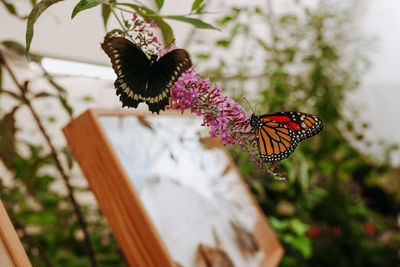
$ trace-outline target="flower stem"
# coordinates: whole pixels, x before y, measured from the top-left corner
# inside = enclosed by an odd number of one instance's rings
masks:
[[[128,32],[128,28],[127,30],[124,25],[119,18],[114,9],[114,7],[111,6],[110,5],[111,12],[112,12],[114,16],[117,20],[121,27],[124,31],[124,32]],[[120,9],[117,7],[115,7],[115,8]]]

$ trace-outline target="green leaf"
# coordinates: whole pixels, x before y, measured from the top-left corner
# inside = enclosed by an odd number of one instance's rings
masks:
[[[289,226],[289,224],[288,220],[279,220],[278,218],[271,216],[268,218],[269,222],[274,230],[279,231],[287,230]]]
[[[123,31],[120,29],[114,29],[106,33],[106,36],[110,36],[115,34],[116,33],[123,34]]]
[[[217,22],[219,25],[223,26],[230,21],[234,19],[233,18],[232,16],[226,16]]]
[[[51,75],[47,73],[45,69],[43,67],[44,72],[44,76],[48,81],[59,93],[60,94],[64,95],[66,94],[66,90],[61,86],[57,83],[56,83]]]
[[[27,144],[30,150],[30,154],[24,158],[20,155],[16,155],[15,166],[15,178],[20,179],[26,186],[29,192],[33,193],[35,190],[35,186],[38,179],[38,172],[42,167],[46,165],[53,164],[53,157],[49,154],[43,154],[43,148],[40,146],[35,146],[31,144]]]
[[[65,156],[65,158],[66,158],[69,169],[72,169],[74,161],[73,156],[70,149],[67,147],[65,147],[62,151]]]
[[[161,29],[164,41],[168,44],[169,43],[173,42],[174,38],[174,34],[172,29],[170,26],[163,18],[156,14],[156,12],[145,6],[141,6],[133,4],[125,3],[116,3],[116,5],[120,5],[129,7],[134,10],[137,14],[145,19],[148,18],[152,18],[157,25]]]
[[[38,178],[35,190],[45,192],[50,195],[48,192],[49,192],[49,188],[48,188],[50,184],[51,183],[56,179],[52,177],[47,175],[44,175]]]
[[[5,40],[7,41],[2,41],[2,43],[7,49],[11,50],[16,53],[20,55],[24,55],[25,53],[25,47],[21,44],[17,42],[9,40]]]
[[[26,51],[25,47],[21,44],[12,40],[6,40],[1,43],[6,47],[6,48],[20,55],[25,55],[25,51]],[[32,61],[40,63],[42,59],[42,56],[35,54],[30,53],[29,56]]]
[[[36,94],[35,93],[34,98],[50,97],[52,97],[56,96],[47,92],[40,92]]]
[[[254,11],[256,14],[262,14],[262,9],[258,7],[256,7]]]
[[[90,96],[85,96],[83,99],[84,101],[89,102],[93,101],[93,98]]]
[[[107,24],[111,11],[111,9],[109,5],[102,3],[102,11],[101,9],[103,21],[104,27],[106,29]]]
[[[271,51],[271,50],[270,46],[263,41],[263,40],[258,38],[257,41],[258,44],[267,51]]]
[[[160,29],[161,29],[163,37],[165,43],[168,44],[172,43],[174,40],[175,39],[173,30],[167,22],[161,18],[159,17],[154,17],[153,19]]]
[[[131,26],[131,24],[129,20],[123,20],[124,24],[124,25],[128,30]]]
[[[310,227],[306,224],[305,224],[300,220],[296,218],[290,221],[290,226],[292,230],[292,231],[298,235],[305,235],[305,234],[309,228]]]
[[[72,13],[71,15],[71,19],[72,19],[80,12],[84,10],[89,9],[95,7],[100,4],[106,1],[107,0],[81,0],[74,8]]]
[[[63,107],[70,117],[72,117],[73,111],[72,107],[69,105],[65,97],[61,95],[58,95],[59,100]]]
[[[161,10],[162,7],[164,3],[164,0],[155,0],[159,11],[160,10]]]
[[[239,32],[240,28],[242,28],[242,25],[241,24],[237,24],[232,30],[231,35],[231,39],[232,39],[237,36],[237,35]]]
[[[312,252],[312,248],[310,240],[304,236],[298,236],[286,235],[283,237],[283,241],[289,244],[295,249],[302,253],[303,257],[307,259],[308,258],[311,256]]]
[[[0,159],[3,161],[4,165],[10,168],[14,165],[16,153],[15,142],[15,135],[17,130],[15,124],[15,113],[18,107],[16,107],[10,112],[6,114],[0,120]]]
[[[9,3],[6,1],[1,1],[4,5],[10,14],[16,15],[16,13],[17,15],[16,10],[13,4]]]
[[[37,212],[33,212],[26,216],[25,221],[26,224],[43,225],[50,225],[56,222],[57,221],[57,217],[54,212],[53,212],[50,210],[44,210],[46,211]]]
[[[27,23],[26,38],[26,55],[30,54],[29,53],[31,42],[33,38],[34,32],[34,25],[36,21],[43,12],[49,7],[54,4],[64,0],[43,0],[36,5],[34,6],[29,15]]]
[[[204,29],[210,29],[219,30],[219,29],[199,19],[186,17],[184,16],[163,16],[163,18],[176,20],[184,22],[191,24],[197,28]]]
[[[219,40],[215,43],[218,45],[224,47],[229,47],[231,43],[229,40]]]
[[[192,5],[191,12],[193,12],[201,8],[201,6],[204,0],[195,0]]]
[[[209,59],[210,58],[210,54],[196,54],[195,56],[199,59]]]

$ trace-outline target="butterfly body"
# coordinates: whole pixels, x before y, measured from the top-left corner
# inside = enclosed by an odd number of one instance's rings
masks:
[[[130,41],[123,37],[115,36],[107,36],[102,44],[102,48],[111,60],[112,66],[117,76],[115,83],[116,92],[120,97],[123,106],[136,108],[140,102],[144,102],[149,106],[149,110],[157,113],[161,110],[165,110],[165,106],[169,105],[170,89],[182,74],[192,66],[189,54],[184,49],[177,49],[170,52],[161,57],[151,54],[150,59],[140,48]]]
[[[322,130],[323,126],[322,121],[314,115],[300,112],[280,112],[276,113],[268,114],[258,116],[253,113],[250,119],[250,124],[257,136],[257,143],[260,155],[263,160],[268,163],[276,163],[288,157],[293,153],[299,142],[300,142],[317,134]]]

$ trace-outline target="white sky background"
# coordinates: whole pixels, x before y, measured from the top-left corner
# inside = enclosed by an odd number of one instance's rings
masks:
[[[366,134],[368,138],[375,141],[380,140],[400,144],[400,126],[399,122],[400,108],[400,74],[399,76],[400,64],[400,1],[394,0],[370,0],[367,6],[366,13],[360,22],[360,32],[366,36],[374,38],[374,48],[369,50],[368,56],[371,63],[371,67],[367,73],[363,76],[359,89],[350,95],[349,100],[350,105],[356,104],[361,107],[361,116],[366,119],[371,123],[371,129]],[[392,163],[396,165],[400,165],[400,157],[399,153],[395,153],[392,159]]]
[[[368,54],[372,65],[370,69],[363,77],[360,89],[349,95],[349,106],[361,106],[362,115],[371,123],[371,128],[366,131],[366,136],[376,142],[380,139],[390,142],[400,143],[400,124],[397,123],[400,112],[400,79],[398,75],[400,55],[398,51],[400,44],[400,0],[369,0],[361,3],[366,6],[366,13],[359,19],[360,32],[367,36],[375,38],[375,47]],[[115,76],[110,66],[109,60],[99,47],[105,33],[100,14],[100,7],[84,11],[71,20],[70,16],[74,5],[79,1],[65,1],[52,6],[40,17],[35,26],[35,34],[32,44],[32,52],[59,58],[82,62],[99,64],[105,66],[93,68],[89,65],[66,64],[49,60],[44,63],[56,73],[80,74],[107,79],[102,83],[111,84]],[[24,43],[26,23],[9,15],[2,6],[0,10],[0,40],[12,39]],[[174,0],[166,0],[162,11],[166,14],[182,14],[189,12],[192,1]],[[192,28],[186,24],[170,21],[172,26],[175,30],[177,45],[181,45]],[[71,85],[65,80],[65,86],[73,91],[91,90],[96,93],[93,87],[94,81],[86,82],[81,77],[80,84],[75,82]],[[21,14],[25,14],[29,11],[30,5],[28,0],[13,0]],[[274,0],[275,5],[280,8],[285,7],[290,8],[289,1]],[[104,101],[99,101],[98,105],[92,104],[91,107],[104,107]],[[400,164],[400,156],[393,159],[393,163]],[[110,28],[117,25],[112,19],[110,23]],[[113,101],[112,107],[118,107],[117,101]],[[204,30],[205,36],[209,36],[210,31]],[[238,0],[235,3],[243,3]],[[308,0],[312,3],[317,1]],[[212,32],[213,37],[216,32]],[[193,45],[193,50],[197,49]]]

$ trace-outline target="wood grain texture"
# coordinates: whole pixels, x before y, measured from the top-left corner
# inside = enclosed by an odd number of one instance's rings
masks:
[[[21,242],[13,226],[11,221],[8,216],[7,211],[0,200],[0,266],[5,267],[11,266],[20,267],[27,267],[32,266]]]
[[[100,125],[94,112],[89,110],[69,123],[63,130],[65,135],[74,155],[87,179],[90,187],[96,198],[98,203],[106,217],[115,236],[130,266],[147,267],[174,266],[173,260],[168,253],[165,246],[142,205],[138,196],[117,157]]]
[[[152,223],[128,177],[117,157],[98,120],[98,116],[155,116],[147,111],[100,110],[89,110],[69,123],[63,130],[72,151],[87,179],[100,207],[105,215],[120,246],[130,266],[148,267],[157,266],[176,266]],[[259,246],[264,251],[265,256],[260,266],[265,267],[278,266],[284,252],[282,247],[268,223],[261,209],[244,180],[240,177],[240,183],[244,187],[251,202],[256,207],[258,214],[258,220],[253,234]],[[229,166],[241,177],[238,169],[228,152],[224,148],[220,141],[202,140],[208,144],[223,149],[230,162]],[[162,116],[182,114],[181,112],[162,112]]]

